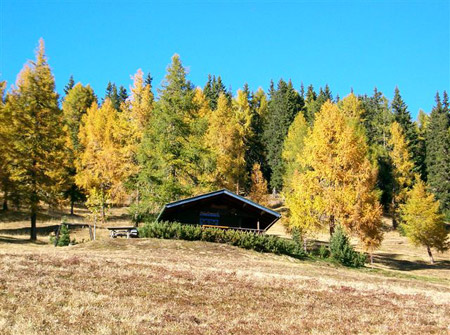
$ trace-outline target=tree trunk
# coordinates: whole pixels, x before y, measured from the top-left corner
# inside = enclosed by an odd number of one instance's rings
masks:
[[[74,202],[72,199],[71,202],[70,215],[72,215],[73,217],[74,213]]]
[[[370,256],[370,264],[373,264],[373,254],[371,251]]]
[[[330,218],[329,227],[330,236],[332,236],[334,234],[335,228],[335,219],[333,214]]]
[[[31,241],[36,241],[37,239],[37,235],[36,220],[37,216],[36,209],[32,207],[31,214],[31,224],[30,237]]]
[[[391,211],[392,221],[393,229],[396,230],[397,228],[397,222],[395,212],[396,206],[394,196],[395,198],[395,189],[393,189],[392,199],[391,206]]]
[[[433,264],[434,264],[434,260],[431,250],[429,246],[427,246],[427,251],[430,258],[430,263]]]
[[[3,201],[3,203],[2,207],[3,211],[8,211],[8,203],[7,194],[5,193]]]

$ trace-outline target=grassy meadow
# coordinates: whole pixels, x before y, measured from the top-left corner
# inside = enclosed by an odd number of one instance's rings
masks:
[[[25,227],[29,227],[25,214],[14,213],[0,216],[0,334],[338,334],[448,334],[450,321],[450,253],[436,254],[436,265],[428,265],[425,250],[414,248],[396,232],[386,231],[384,244],[375,257],[376,264],[362,269],[349,269],[321,261],[308,260],[302,261],[283,256],[263,254],[226,245],[199,242],[147,239],[109,239],[107,230],[100,226],[97,232],[98,240],[67,247],[56,248],[48,244],[48,230],[60,221],[60,211],[50,211],[40,218],[38,243],[28,243]],[[126,208],[111,209],[110,225],[129,225]],[[79,241],[90,238],[86,229],[71,232],[71,236]],[[85,212],[78,208],[76,217],[69,218],[69,222],[83,222]],[[270,232],[281,236],[284,232],[282,225],[276,225]],[[327,240],[327,235],[317,235],[318,240]]]

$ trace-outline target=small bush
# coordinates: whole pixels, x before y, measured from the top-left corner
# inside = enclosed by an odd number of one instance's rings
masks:
[[[330,256],[330,252],[328,248],[324,245],[321,245],[318,252],[319,257],[323,259],[328,258]]]
[[[56,246],[68,246],[70,243],[70,234],[69,229],[67,225],[63,223],[61,226],[60,232],[59,234],[59,238],[57,242]],[[50,239],[51,242],[54,243],[54,239],[57,238],[52,236]]]
[[[277,254],[283,254],[299,258],[305,257],[306,255],[300,245],[295,241],[268,235],[260,235],[249,232],[239,231],[231,229],[227,230],[212,228],[202,228],[201,226],[167,222],[149,222],[139,228],[139,236],[150,238],[177,239],[190,240],[190,241],[197,240],[219,243],[225,243],[247,249],[251,249],[260,252],[269,252]]]
[[[366,255],[355,251],[351,245],[348,237],[345,233],[342,228],[338,226],[335,232],[331,237],[330,242],[330,250],[331,258],[343,265],[351,267],[363,267],[366,260]]]

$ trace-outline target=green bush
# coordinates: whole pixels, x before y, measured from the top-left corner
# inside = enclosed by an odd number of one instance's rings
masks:
[[[63,223],[61,226],[60,232],[59,234],[59,238],[57,242],[56,246],[68,246],[70,243],[70,234],[69,229],[67,225]],[[52,240],[51,238],[52,243],[54,243],[54,238],[57,238],[55,237],[54,236]]]
[[[249,232],[239,231],[231,229],[227,230],[212,228],[203,228],[197,225],[186,225],[178,223],[164,222],[149,222],[139,228],[139,237],[171,239],[196,240],[218,243],[226,243],[235,246],[260,252],[268,252],[278,254],[283,254],[298,258],[306,257],[306,255],[300,245],[296,241],[269,235],[260,235]]]
[[[338,226],[336,230],[331,237],[330,242],[330,250],[331,258],[343,265],[351,267],[363,267],[366,260],[366,255],[355,251],[351,245],[348,237],[345,233],[342,228]]]
[[[330,252],[328,248],[324,245],[321,245],[318,252],[319,257],[323,259],[328,258],[330,256]]]

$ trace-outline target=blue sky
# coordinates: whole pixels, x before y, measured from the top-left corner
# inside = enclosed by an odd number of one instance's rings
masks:
[[[153,74],[155,87],[159,86],[172,55],[178,53],[189,72],[189,78],[195,85],[204,86],[208,73],[222,76],[224,83],[235,91],[247,82],[254,91],[260,86],[267,90],[271,79],[291,79],[298,90],[301,83],[318,88],[328,83],[334,95],[346,96],[352,88],[356,94],[371,93],[375,85],[390,99],[397,84],[413,116],[417,115],[420,107],[428,113],[433,105],[436,91],[450,90],[450,1],[261,1],[242,2],[236,1],[93,1],[39,1],[1,0],[0,78],[12,84],[26,61],[34,58],[34,51],[41,36],[45,39],[48,58],[60,93],[72,73],[76,82],[89,83],[99,96],[103,96],[108,80],[127,87],[132,83],[130,77],[139,68]]]

